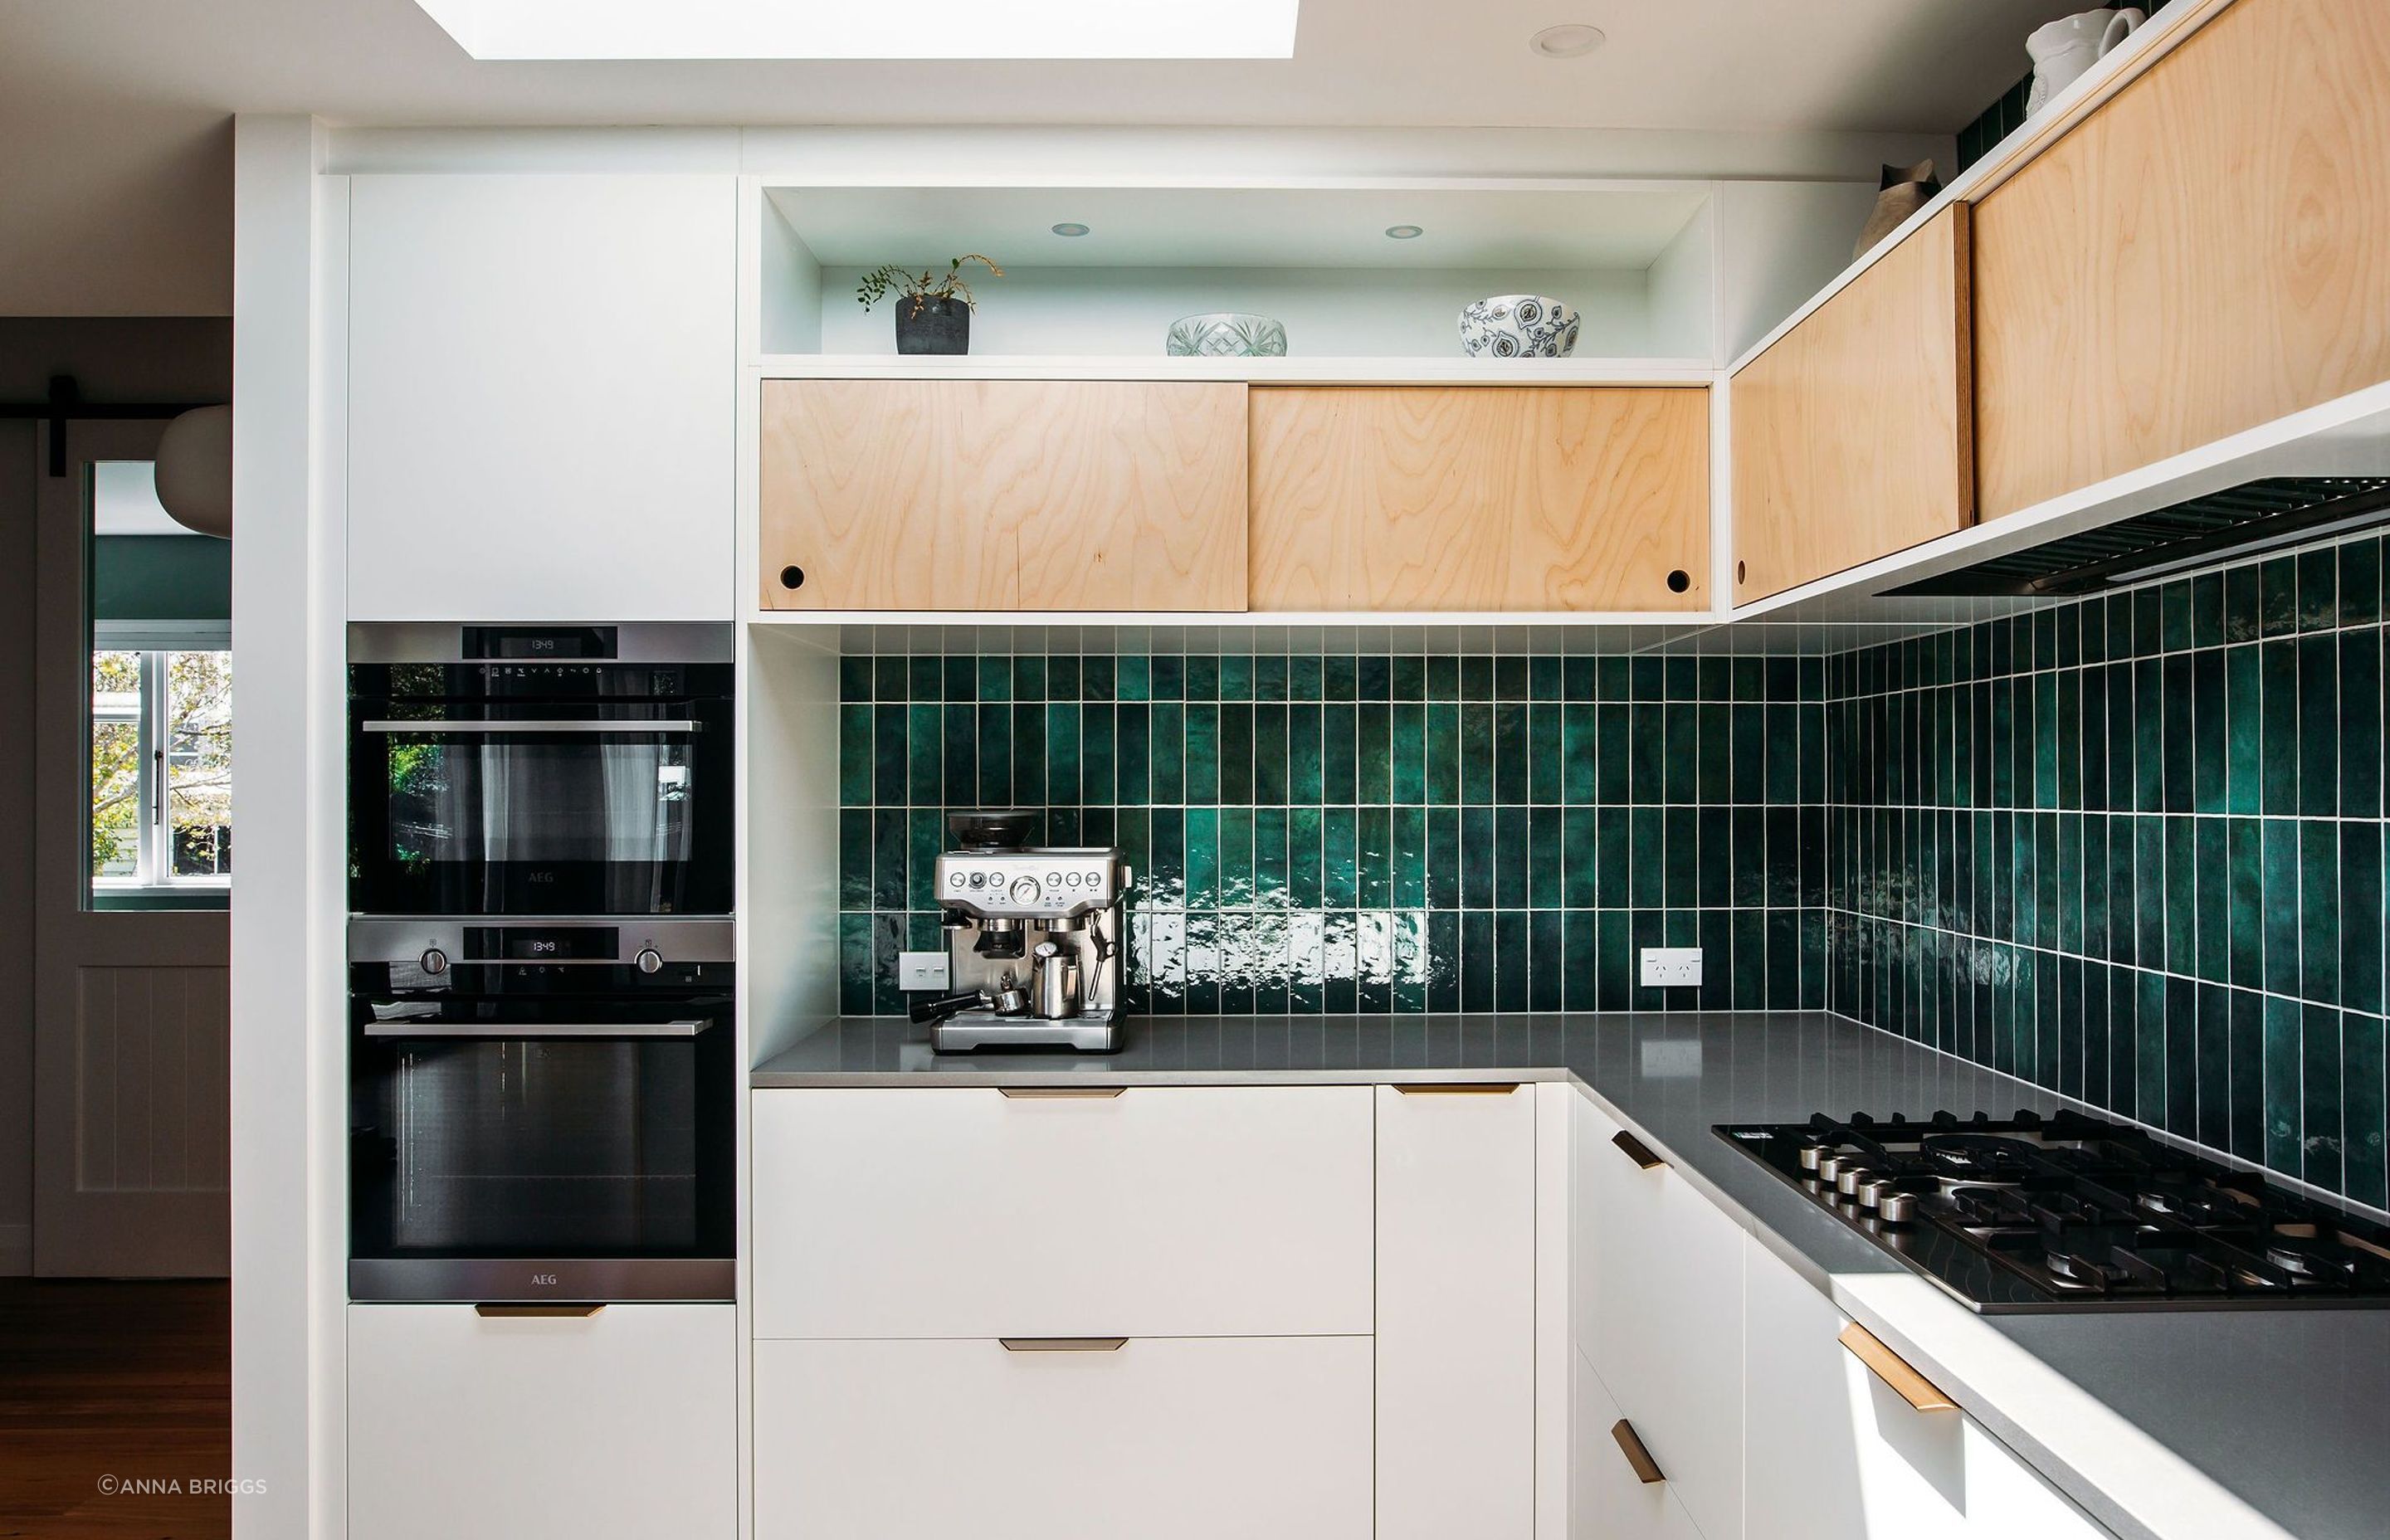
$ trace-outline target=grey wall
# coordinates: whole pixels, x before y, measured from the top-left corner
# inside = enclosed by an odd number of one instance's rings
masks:
[[[34,513],[41,467],[33,422],[0,419],[0,1274],[25,1272],[30,1261],[32,1126],[32,933],[37,895],[32,887],[33,713]],[[223,318],[0,318],[0,403],[40,400],[53,373],[75,375],[85,398],[94,401],[228,400],[231,387],[231,322]]]

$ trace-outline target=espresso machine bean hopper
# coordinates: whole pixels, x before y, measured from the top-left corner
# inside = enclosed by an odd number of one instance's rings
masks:
[[[1107,1053],[1120,1047],[1122,954],[1125,940],[1124,895],[1133,879],[1117,848],[1034,847],[1025,842],[1040,819],[1033,810],[962,812],[948,818],[952,848],[937,858],[933,883],[943,913],[951,993],[914,1004],[912,1020],[932,1025],[932,1046],[942,1053],[1039,1046]]]

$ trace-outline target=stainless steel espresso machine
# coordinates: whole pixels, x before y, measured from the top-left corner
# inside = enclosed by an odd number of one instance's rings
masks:
[[[1106,1053],[1120,1047],[1122,954],[1125,940],[1124,896],[1133,876],[1117,849],[1032,847],[1024,842],[1040,816],[1030,810],[957,813],[948,819],[953,848],[937,857],[934,883],[944,915],[951,993],[913,1005],[912,1020],[933,1024],[932,1046],[941,1053],[1018,1047],[1054,1047]]]

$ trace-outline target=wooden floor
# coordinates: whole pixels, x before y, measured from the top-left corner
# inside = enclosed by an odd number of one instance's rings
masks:
[[[230,1534],[229,1497],[190,1491],[195,1481],[222,1482],[229,1476],[229,1287],[222,1281],[117,1282],[0,1278],[0,1537],[37,1537],[41,1540],[223,1540]],[[157,1484],[148,1493],[102,1492],[109,1481]]]

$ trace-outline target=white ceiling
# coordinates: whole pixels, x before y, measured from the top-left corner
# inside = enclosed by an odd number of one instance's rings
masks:
[[[1291,61],[476,63],[411,0],[0,0],[0,314],[224,314],[230,296],[228,114],[236,110],[311,111],[339,124],[1025,123],[1585,127],[1674,130],[1953,132],[2025,71],[2023,34],[2083,0],[1304,0]],[[1530,53],[1524,40],[1542,26],[1572,19],[1600,25],[1610,41],[1585,58],[1551,61]]]

